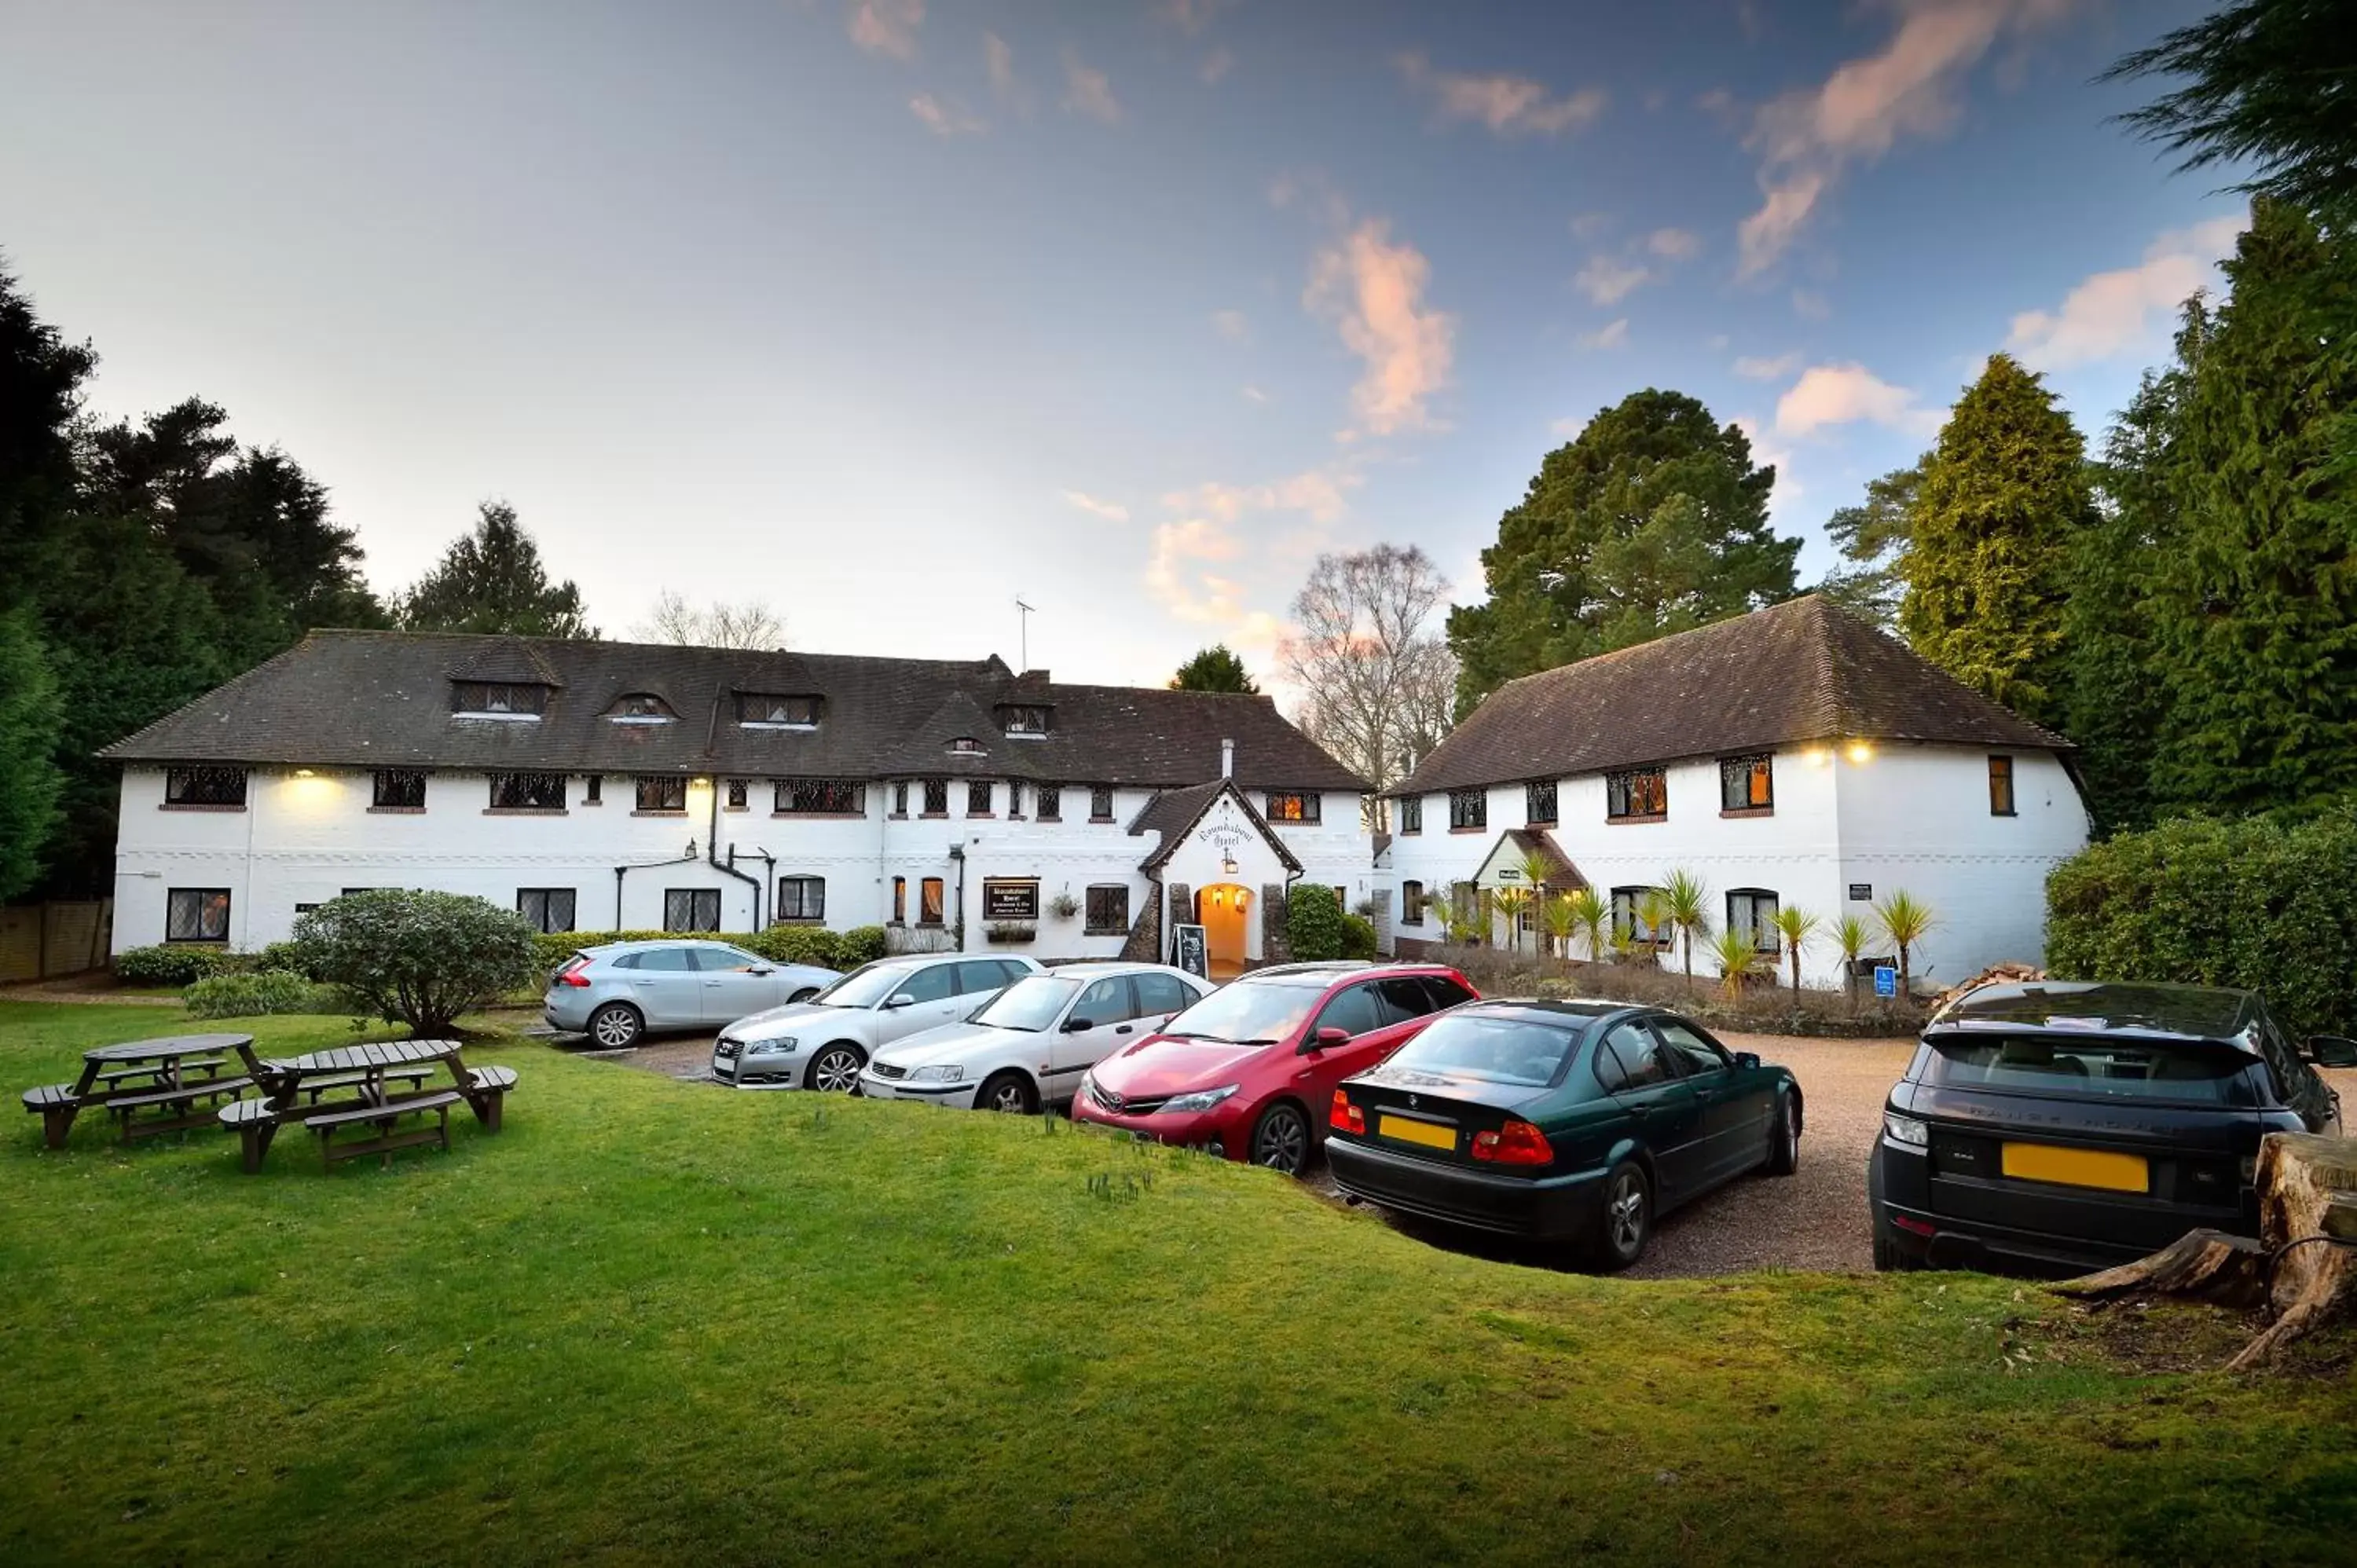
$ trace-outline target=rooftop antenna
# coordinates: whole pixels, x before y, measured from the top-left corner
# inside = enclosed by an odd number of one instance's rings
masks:
[[[1028,615],[1035,613],[1035,608],[1017,596],[1014,601],[1018,612],[1018,645],[1019,660],[1017,670],[1018,674],[1028,669]]]

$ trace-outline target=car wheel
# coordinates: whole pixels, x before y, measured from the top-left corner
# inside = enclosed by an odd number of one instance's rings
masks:
[[[1009,1113],[1032,1114],[1039,1110],[1038,1095],[1028,1079],[1022,1073],[1007,1070],[994,1075],[985,1081],[975,1099],[975,1109]]]
[[[805,1003],[817,993],[816,988],[805,987],[793,993],[788,999],[790,1004],[798,1004]]]
[[[1800,1117],[1791,1093],[1780,1092],[1777,1097],[1775,1113],[1771,1121],[1770,1148],[1765,1168],[1769,1175],[1781,1176],[1792,1176],[1797,1172],[1799,1155]]]
[[[1641,1259],[1650,1238],[1652,1209],[1650,1185],[1641,1166],[1625,1160],[1609,1171],[1605,1185],[1602,1208],[1593,1251],[1596,1263],[1609,1273],[1629,1268]]]
[[[615,1003],[600,1007],[591,1015],[587,1025],[588,1036],[603,1049],[623,1049],[635,1046],[644,1032],[644,1019],[635,1007],[626,1004]]]
[[[1304,1114],[1291,1103],[1282,1102],[1265,1111],[1254,1129],[1251,1145],[1251,1162],[1294,1176],[1299,1175],[1308,1166],[1311,1133]]]
[[[806,1072],[805,1088],[816,1091],[847,1093],[856,1091],[860,1071],[865,1064],[865,1057],[858,1047],[846,1042],[838,1042],[822,1048],[814,1057]]]

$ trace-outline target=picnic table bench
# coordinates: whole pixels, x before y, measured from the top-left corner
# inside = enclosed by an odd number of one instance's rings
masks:
[[[27,1112],[42,1115],[46,1146],[54,1149],[65,1147],[70,1130],[81,1109],[104,1106],[119,1122],[123,1141],[205,1125],[216,1113],[210,1102],[225,1097],[234,1101],[256,1083],[259,1066],[251,1036],[218,1033],[148,1039],[100,1047],[85,1052],[83,1070],[75,1083],[49,1085],[25,1091],[21,1098]],[[241,1075],[220,1076],[233,1056],[245,1070]],[[140,1117],[141,1111],[160,1111],[161,1116]]]
[[[240,1133],[243,1170],[258,1172],[279,1127],[296,1122],[319,1137],[323,1161],[328,1168],[340,1160],[375,1154],[389,1166],[394,1150],[435,1142],[448,1152],[448,1110],[461,1101],[468,1105],[488,1133],[499,1132],[504,1098],[518,1079],[513,1069],[501,1067],[468,1068],[456,1040],[414,1040],[355,1046],[261,1064],[257,1075],[264,1097],[223,1106],[217,1114],[221,1124]],[[438,1063],[450,1073],[450,1087],[436,1090],[424,1088]],[[402,1118],[431,1113],[434,1125],[400,1129]],[[338,1133],[373,1128],[374,1137],[338,1143]],[[325,1093],[348,1089],[351,1096],[329,1101]],[[408,1092],[390,1092],[393,1084],[410,1084]]]

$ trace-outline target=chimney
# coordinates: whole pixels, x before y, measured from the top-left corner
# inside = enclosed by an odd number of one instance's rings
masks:
[[[1222,741],[1222,769],[1221,778],[1232,779],[1234,769],[1235,743],[1232,738],[1226,738]]]

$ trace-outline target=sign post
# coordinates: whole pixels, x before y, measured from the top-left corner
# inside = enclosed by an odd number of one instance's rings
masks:
[[[1874,983],[1875,994],[1879,998],[1895,998],[1898,993],[1898,972],[1894,966],[1878,966],[1874,972]]]
[[[1201,979],[1209,980],[1207,944],[1205,928],[1199,924],[1178,924],[1173,928],[1173,965]]]

